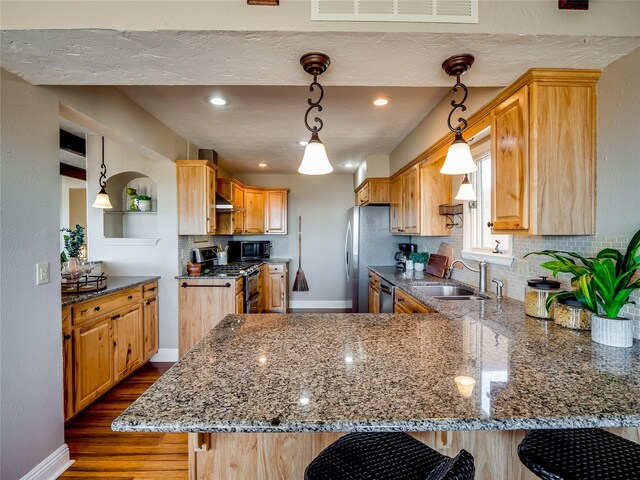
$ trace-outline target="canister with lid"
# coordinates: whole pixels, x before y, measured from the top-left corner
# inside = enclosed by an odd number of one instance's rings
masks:
[[[554,311],[554,322],[559,325],[568,328],[578,330],[591,330],[591,312],[586,309],[575,297],[571,296],[571,297],[562,298],[555,302]]]
[[[548,312],[546,308],[546,300],[552,295],[556,293],[560,290],[560,282],[544,277],[528,280],[528,284],[525,290],[525,314],[535,317],[546,319],[553,319],[553,313],[554,307],[552,304]]]

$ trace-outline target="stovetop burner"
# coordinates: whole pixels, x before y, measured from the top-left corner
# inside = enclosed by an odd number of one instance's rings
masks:
[[[239,275],[243,276],[247,276],[259,269],[259,264],[255,263],[233,263],[235,264],[223,265],[216,265],[211,267],[210,272],[211,275],[215,275],[224,276],[224,275],[235,276]]]

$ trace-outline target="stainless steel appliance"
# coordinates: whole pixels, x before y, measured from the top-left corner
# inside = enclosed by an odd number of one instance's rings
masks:
[[[411,253],[417,252],[417,245],[410,243],[399,243],[398,246],[399,251],[395,254],[396,264],[396,268],[400,270],[406,270],[406,261],[408,260]]]
[[[394,297],[394,291],[395,287],[383,278],[380,278],[380,292],[379,299],[380,303],[379,308],[380,313],[393,313]]]
[[[389,230],[389,206],[367,206],[365,207],[354,207],[348,210],[347,217],[347,229],[345,241],[345,266],[347,281],[347,299],[352,302],[352,312],[357,313],[363,313],[368,311],[368,266],[395,266],[394,254],[398,241],[408,241],[409,237],[390,235]]]
[[[271,257],[270,256],[270,241],[228,241],[228,260],[231,262],[236,261],[259,260]]]

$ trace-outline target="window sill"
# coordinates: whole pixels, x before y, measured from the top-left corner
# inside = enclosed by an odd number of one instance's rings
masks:
[[[510,267],[512,264],[515,257],[511,255],[505,254],[498,254],[487,252],[475,250],[462,250],[461,255],[463,259],[471,259],[480,261],[481,260],[486,262],[492,264]]]

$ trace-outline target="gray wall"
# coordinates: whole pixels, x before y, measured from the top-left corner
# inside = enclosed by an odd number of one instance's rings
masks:
[[[9,480],[18,479],[63,445],[62,363],[61,340],[59,254],[59,196],[60,182],[58,168],[58,98],[44,89],[29,84],[1,69],[1,112],[0,201],[2,212],[0,232],[1,250],[0,289],[1,360],[0,415],[1,456],[0,477]],[[51,283],[37,287],[35,262],[49,262]]]

